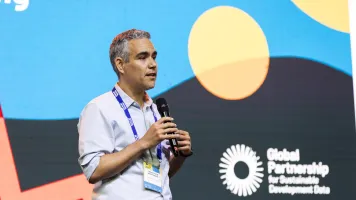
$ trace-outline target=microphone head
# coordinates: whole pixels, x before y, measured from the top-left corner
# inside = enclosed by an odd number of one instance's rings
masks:
[[[169,108],[167,102],[164,98],[158,98],[156,101],[156,103],[158,110],[162,117],[165,116],[169,116]]]

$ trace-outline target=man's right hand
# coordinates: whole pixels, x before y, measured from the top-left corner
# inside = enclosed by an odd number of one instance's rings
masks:
[[[162,117],[162,118],[153,124],[151,126],[144,136],[140,139],[141,144],[143,145],[145,149],[148,149],[153,147],[160,143],[162,141],[168,139],[178,138],[180,134],[175,134],[178,130],[176,124],[172,122],[174,118],[168,117]],[[175,133],[173,134],[167,134],[169,133]]]

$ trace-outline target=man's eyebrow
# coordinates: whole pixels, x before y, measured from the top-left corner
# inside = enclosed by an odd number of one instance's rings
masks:
[[[137,54],[136,55],[135,57],[137,58],[142,56],[146,57],[149,56],[149,52],[147,51],[143,51]],[[154,56],[157,56],[157,51],[155,51],[151,54]]]
[[[135,57],[137,58],[143,56],[145,57],[149,55],[149,52],[145,51],[144,51],[142,52],[141,52],[137,54],[136,55]]]

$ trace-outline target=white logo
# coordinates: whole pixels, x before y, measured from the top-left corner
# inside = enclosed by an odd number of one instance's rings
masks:
[[[20,12],[20,11],[24,11],[28,8],[29,4],[29,0],[12,0],[16,5],[15,6],[15,11]],[[10,4],[12,3],[11,0],[2,0],[4,1],[0,0],[0,4],[2,2],[5,4]]]
[[[114,90],[113,93],[116,98],[119,94],[117,90]]]
[[[262,163],[263,162],[259,161],[260,157],[256,157],[256,153],[249,147],[242,144],[242,145],[237,144],[236,146],[231,146],[231,148],[227,148],[226,152],[224,152],[219,165],[220,168],[219,173],[224,174],[219,178],[224,179],[223,184],[227,185],[227,189],[231,191],[233,194],[237,194],[239,196],[245,196],[252,195],[259,188],[262,181],[263,175],[263,170]],[[234,171],[235,165],[239,162],[243,162],[248,166],[249,170],[249,174],[246,178],[242,179],[237,177]]]
[[[133,126],[134,124],[132,118],[128,118],[128,119],[130,126]]]
[[[122,108],[122,109],[126,110],[127,108],[125,104],[124,103],[120,103],[120,105]]]

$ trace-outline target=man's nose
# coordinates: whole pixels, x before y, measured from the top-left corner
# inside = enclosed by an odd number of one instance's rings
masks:
[[[156,61],[152,58],[150,59],[149,68],[152,69],[153,69],[157,67],[157,65]]]

